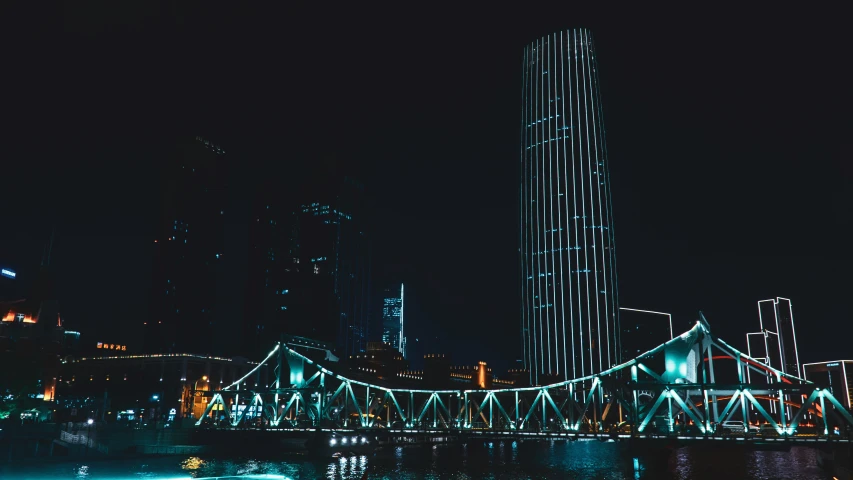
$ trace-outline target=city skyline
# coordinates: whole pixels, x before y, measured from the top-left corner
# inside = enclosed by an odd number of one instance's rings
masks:
[[[547,34],[524,48],[520,206],[520,250],[522,282],[522,335],[524,365],[531,373],[531,384],[540,384],[540,376],[555,380],[566,380],[604,371],[620,363],[621,351],[615,254],[608,168],[597,59],[591,33],[586,28]]]
[[[487,476],[494,471],[515,478],[708,476],[714,478],[847,477],[853,469],[853,323],[848,300],[853,281],[853,164],[850,160],[849,26],[841,8],[711,4],[695,15],[665,5],[566,3],[546,7],[355,3],[67,2],[58,11],[40,10],[31,26],[19,7],[8,17],[25,28],[10,35],[0,203],[0,418],[0,478],[153,476],[336,478]]]
[[[142,325],[151,259],[130,253],[149,247],[146,232],[158,149],[147,145],[164,137],[214,137],[228,151],[243,151],[248,168],[267,164],[270,177],[301,177],[300,163],[331,156],[355,169],[368,185],[377,216],[378,282],[406,278],[413,297],[406,309],[419,344],[435,342],[435,350],[456,351],[459,362],[472,362],[496,352],[518,352],[517,196],[519,56],[532,37],[573,26],[588,26],[596,35],[609,140],[608,155],[621,169],[612,172],[614,217],[620,231],[620,304],[672,313],[677,332],[701,309],[724,338],[742,338],[741,322],[754,320],[756,300],[783,295],[797,303],[797,321],[818,325],[847,318],[846,308],[831,299],[845,298],[846,286],[842,274],[850,265],[849,253],[802,249],[812,238],[805,227],[778,236],[779,225],[806,217],[836,244],[849,236],[850,175],[838,103],[845,101],[846,76],[838,67],[837,33],[831,28],[813,30],[819,51],[805,45],[776,48],[790,34],[781,22],[725,22],[731,35],[719,36],[718,22],[706,18],[691,26],[638,21],[588,22],[564,12],[552,21],[522,19],[517,31],[492,39],[486,26],[464,21],[446,25],[446,35],[435,35],[427,16],[409,25],[386,25],[365,37],[343,21],[334,25],[343,34],[293,54],[305,74],[282,76],[263,70],[268,53],[282,41],[264,33],[236,42],[240,54],[223,47],[237,40],[199,22],[177,28],[163,19],[106,29],[114,19],[80,14],[70,16],[60,45],[81,52],[76,76],[60,90],[43,89],[47,96],[32,95],[36,103],[55,100],[67,112],[87,112],[90,125],[59,115],[55,127],[20,121],[22,133],[12,147],[13,169],[6,187],[12,229],[3,241],[4,252],[42,242],[51,223],[57,223],[56,255],[64,316],[81,330],[123,334],[126,322]],[[819,361],[821,355],[844,358],[843,334],[824,340],[817,331],[798,330],[801,362]],[[351,72],[374,71],[377,78],[419,78],[431,86],[415,96],[405,82],[372,82]],[[394,35],[401,39],[388,58],[355,55]],[[790,72],[790,55],[810,58],[825,71],[820,75]],[[175,80],[168,86],[145,74],[162,60],[172,66]],[[479,45],[488,37],[491,45],[473,56],[444,54],[463,44]],[[310,36],[315,22],[307,21],[286,39],[296,45]],[[810,101],[783,101],[790,91],[810,90]],[[248,98],[232,101],[221,93],[243,86]],[[38,105],[21,106],[22,119],[33,119]],[[324,52],[337,44],[345,47],[332,63]],[[205,65],[220,65],[226,73],[208,76]],[[25,283],[24,259],[11,266]],[[515,366],[513,358],[502,358],[489,366]],[[426,323],[438,331],[455,331],[453,337],[428,332]],[[334,135],[318,125],[343,125]],[[112,70],[128,74],[103,82]],[[201,49],[193,37],[212,42]],[[822,161],[821,172],[808,166]],[[109,69],[101,59],[115,58]]]

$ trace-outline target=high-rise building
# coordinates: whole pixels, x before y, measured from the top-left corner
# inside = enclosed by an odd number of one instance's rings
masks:
[[[225,219],[227,201],[225,151],[218,145],[203,137],[196,137],[193,141],[182,142],[166,160],[163,175],[161,220],[154,238],[154,266],[152,274],[151,309],[149,317],[144,326],[145,348],[146,353],[164,352],[221,353],[223,346],[214,341],[224,334],[235,340],[236,329],[220,321],[224,303],[232,292],[224,291]]]
[[[256,199],[249,227],[250,236],[249,279],[247,306],[246,354],[254,357],[267,352],[282,334],[319,341],[334,348],[340,358],[364,351],[368,339],[370,311],[370,255],[364,207],[364,187],[360,182],[334,171],[301,174],[298,182],[266,186],[270,191]]]
[[[382,341],[405,356],[404,309],[404,285],[400,284],[399,290],[395,287],[386,288],[383,297],[382,328]]]
[[[791,300],[778,297],[774,299],[763,300],[758,302],[759,323],[759,331],[746,334],[748,355],[772,368],[797,377],[801,376],[793,319]],[[746,373],[748,382],[765,381],[770,384],[778,382],[776,376],[770,372],[760,373],[747,369]],[[771,402],[768,406],[774,412],[776,408],[775,402]],[[793,415],[789,404],[786,408],[787,415]],[[790,396],[786,394],[784,399],[789,400]]]
[[[761,331],[747,334],[747,345],[749,354],[766,362],[767,365],[790,375],[797,376],[801,373],[794,325],[791,301],[785,298],[779,297],[775,299],[762,300],[758,302],[759,324]]]
[[[819,386],[829,389],[835,398],[849,409],[853,409],[853,360],[837,360],[802,364],[802,378],[813,382]]]
[[[293,227],[290,239],[293,265],[298,268],[303,280],[296,287],[304,289],[301,296],[305,302],[299,310],[300,315],[288,324],[288,328],[302,322],[316,322],[309,337],[334,342],[340,355],[344,357],[365,350],[369,334],[370,254],[366,226],[363,184],[349,177],[338,177],[334,175],[320,175],[317,184],[303,195],[302,200],[295,210]]]
[[[520,253],[522,280],[522,321],[523,357],[533,384],[580,377],[602,371],[619,362],[621,355],[612,209],[597,62],[592,36],[587,29],[575,29],[543,36],[525,47],[523,57],[522,121],[520,207]]]
[[[294,264],[293,260],[296,256],[291,242],[295,216],[290,198],[278,195],[274,184],[260,183],[252,206],[248,230],[249,236],[248,269],[246,309],[247,314],[244,326],[244,343],[242,353],[250,358],[261,358],[271,349],[282,333],[287,333],[285,327],[291,324],[296,310],[294,303],[302,278],[297,274],[301,264]]]
[[[620,307],[621,344],[622,348],[622,361],[626,361],[634,358],[672,339],[674,335],[672,323],[672,316],[668,313]]]
[[[800,374],[800,365],[793,316],[791,300],[786,298],[778,297],[773,301],[775,307],[776,319],[776,326],[780,341],[783,358],[783,363],[786,373],[797,376]]]

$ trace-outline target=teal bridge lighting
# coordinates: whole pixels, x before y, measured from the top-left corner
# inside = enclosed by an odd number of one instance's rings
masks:
[[[226,429],[255,425],[260,420],[270,430],[423,432],[510,436],[582,436],[699,439],[735,438],[739,440],[849,442],[853,421],[850,411],[825,388],[773,368],[741,352],[712,334],[709,325],[700,311],[700,320],[689,330],[646,353],[600,373],[544,386],[495,389],[439,390],[396,388],[348,378],[337,374],[291,348],[286,342],[279,342],[261,363],[239,380],[219,390],[194,392],[210,399],[195,426]],[[274,382],[267,388],[260,388],[260,369],[264,365],[274,370]],[[244,405],[243,409],[231,409],[231,405]]]

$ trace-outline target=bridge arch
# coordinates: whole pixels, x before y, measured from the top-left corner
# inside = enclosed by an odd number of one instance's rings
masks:
[[[244,377],[217,391],[205,392],[210,398],[208,406],[195,425],[208,428],[231,428],[250,423],[272,429],[308,428],[331,431],[349,429],[385,431],[406,430],[492,434],[607,435],[677,435],[675,419],[679,414],[689,418],[702,438],[723,434],[719,426],[734,419],[742,423],[745,434],[749,432],[747,409],[754,409],[773,429],[774,434],[783,438],[794,437],[805,415],[821,411],[822,436],[828,437],[836,425],[846,431],[853,426],[853,415],[827,391],[808,381],[771,368],[737,350],[712,334],[704,318],[685,333],[635,358],[600,373],[547,385],[515,388],[438,390],[397,388],[343,376],[301,354],[286,343],[278,342],[265,359]],[[274,368],[275,380],[269,388],[248,387],[253,375],[257,375],[262,365]],[[715,368],[734,368],[738,382],[725,384],[715,381]],[[775,383],[749,383],[747,372],[751,370],[775,379]],[[210,413],[219,405],[232,407],[225,422]],[[665,365],[660,371],[650,367],[654,364]],[[803,398],[799,404],[790,400],[795,397]]]

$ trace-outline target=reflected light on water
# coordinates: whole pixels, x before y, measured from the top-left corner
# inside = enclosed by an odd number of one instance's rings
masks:
[[[395,480],[446,479],[450,480],[491,479],[519,480],[540,479],[576,480],[594,478],[645,480],[663,478],[678,480],[760,479],[823,480],[829,477],[817,467],[817,451],[796,446],[789,451],[753,451],[736,447],[720,449],[685,448],[674,451],[671,456],[650,453],[625,452],[625,444],[598,442],[571,442],[473,441],[466,444],[430,445],[388,449],[365,455],[343,455],[333,458],[304,455],[271,454],[265,458],[247,458],[203,455],[112,459],[100,459],[94,463],[60,462],[0,464],[0,479],[5,480],[64,480],[71,478],[90,480],[199,480],[204,479],[237,480],[275,480],[304,479],[361,480],[367,471],[370,479]]]
[[[74,478],[80,479],[84,479],[89,477],[89,467],[85,465],[81,466],[77,469],[76,477]]]
[[[201,458],[197,457],[191,457],[184,461],[181,465],[182,469],[187,470],[197,470],[205,465],[205,462]]]

